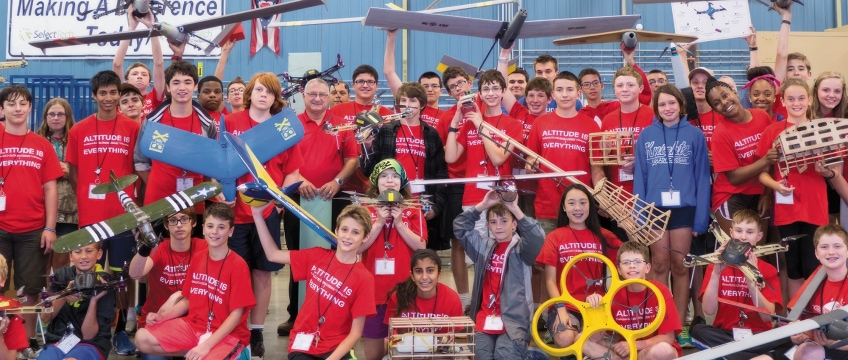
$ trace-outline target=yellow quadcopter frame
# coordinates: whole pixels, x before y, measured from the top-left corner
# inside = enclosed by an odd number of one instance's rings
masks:
[[[547,300],[535,312],[531,324],[537,324],[541,316],[547,313],[549,308],[557,304],[570,304],[577,308],[583,319],[583,328],[580,332],[581,336],[575,340],[574,344],[564,348],[555,348],[545,343],[541,337],[536,326],[531,326],[531,334],[538,347],[547,354],[560,357],[574,354],[579,359],[583,358],[582,350],[587,340],[595,333],[602,331],[612,331],[621,335],[627,342],[630,348],[630,359],[637,359],[636,339],[648,336],[657,330],[665,317],[666,309],[665,302],[659,289],[647,280],[640,279],[620,280],[618,272],[612,261],[605,256],[595,253],[583,253],[574,257],[566,264],[560,279],[560,287],[564,293],[558,297]],[[653,322],[644,328],[637,330],[629,330],[616,323],[611,310],[614,295],[627,286],[636,284],[645,286],[657,296],[658,312]],[[610,269],[611,285],[598,306],[593,308],[586,302],[577,300],[566,290],[566,276],[571,268],[580,261],[589,258],[595,258],[601,261]]]

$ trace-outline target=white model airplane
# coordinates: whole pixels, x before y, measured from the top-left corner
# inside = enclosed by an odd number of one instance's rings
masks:
[[[180,44],[195,31],[244,21],[302,9],[326,3],[325,0],[296,0],[270,6],[243,11],[223,16],[193,22],[177,26],[162,22],[154,23],[154,29],[148,29],[76,37],[58,38],[50,40],[33,41],[28,44],[43,50],[49,48],[126,40],[154,36],[164,36],[172,43]]]

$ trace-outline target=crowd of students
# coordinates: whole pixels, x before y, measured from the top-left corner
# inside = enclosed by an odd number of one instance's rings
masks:
[[[791,10],[776,8],[782,19],[775,69],[757,65],[755,36],[747,38],[753,56],[747,82],[741,89],[719,80],[711,70],[697,67],[688,74],[689,88],[678,89],[661,70],[642,71],[632,51],[622,50],[625,65],[611,78],[616,100],[602,100],[604,81],[597,70],[560,71],[555,58],[544,54],[535,60],[532,80],[524,70],[506,73],[511,48],[501,51],[497,67],[478,76],[474,97],[472,77],[459,67],[421,74],[417,82],[402,83],[394,68],[396,30],[388,31],[383,73],[395,99],[394,111],[375,102],[379,73],[370,65],[358,65],[349,84],[312,79],[301,89],[305,110],[297,116],[304,128],[303,141],[264,164],[277,186],[300,183],[294,202],[324,200],[332,209],[332,226],[339,240],[336,249],[301,248],[299,219],[271,205],[250,208],[240,197],[228,202],[224,197],[166,216],[163,227],[168,236],[154,248],[137,244],[131,230],[65,254],[50,252],[56,237],[125,213],[116,195],[91,192],[113,172],[118,176],[138,174],[142,180],[125,191],[144,205],[209,179],[140,154],[138,136],[147,122],[153,121],[215,139],[221,120],[235,136],[274,116],[286,106],[278,76],[258,72],[246,82],[238,77],[224,86],[221,78],[233,43],[225,44],[216,75],[198,79],[196,66],[181,59],[183,46],[168,43],[175,55],[166,68],[159,41],[153,41],[153,70],[138,62],[122,71],[128,41],[122,42],[111,69],[94,74],[90,85],[97,112],[77,122],[66,99],[48,101],[37,133],[26,128],[33,97],[25,87],[13,84],[0,90],[0,107],[5,118],[0,143],[0,284],[12,268],[14,284],[30,306],[47,293],[73,289],[77,274],[108,271],[127,278],[147,280],[139,315],[132,300],[140,289],[75,294],[53,301],[50,315],[3,318],[0,357],[105,359],[113,349],[124,356],[139,351],[144,359],[216,359],[265,356],[263,329],[271,298],[271,273],[290,264],[289,319],[278,327],[278,334],[289,338],[288,359],[347,359],[362,338],[366,360],[382,359],[388,352],[389,319],[469,316],[475,323],[476,359],[520,359],[529,355],[531,318],[541,302],[565,292],[596,307],[607,290],[602,263],[585,261],[574,266],[585,278],[569,277],[562,289],[559,280],[567,261],[581,253],[598,253],[615,260],[623,279],[649,279],[661,292],[650,297],[643,285],[632,285],[615,295],[616,304],[638,302],[656,310],[662,297],[667,315],[654,335],[636,341],[639,359],[677,358],[687,346],[713,347],[773,328],[770,313],[781,313],[795,304],[789,297],[812,285],[805,281],[821,266],[828,275],[807,306],[809,314],[821,314],[846,305],[848,234],[830,219],[848,197],[848,187],[841,164],[780,173],[774,141],[782,133],[814,118],[845,117],[848,96],[843,75],[828,70],[813,79],[810,62],[801,54],[787,52]],[[767,233],[772,239],[807,234],[789,245],[784,274],[752,255],[748,261],[763,274],[766,286],[759,286],[736,268],[719,264],[691,272],[683,266],[683,254],[721,251],[706,234],[711,215],[735,239],[757,246]],[[665,234],[649,248],[636,242],[598,207],[591,188],[605,178],[671,214]],[[550,171],[535,158],[518,159],[510,153],[517,141],[561,169],[586,171],[575,182],[546,178],[523,185],[537,193],[523,198],[476,184],[416,186],[409,181]],[[583,320],[574,305],[557,304],[543,317],[551,345],[570,346],[581,335],[591,336],[583,350],[589,357],[629,358],[628,343],[599,334],[581,334]],[[731,359],[770,358],[846,358],[848,348],[828,349],[834,342],[815,330],[727,356]],[[633,151],[621,166],[592,165],[590,134],[602,131],[631,133]],[[358,144],[350,131],[327,132],[324,127],[349,124],[365,111],[385,115],[408,110],[412,115],[382,126],[378,134]],[[358,206],[337,198],[342,190],[358,191],[374,198],[391,191],[404,199],[431,195],[432,207]],[[616,310],[618,324],[636,330],[655,320],[655,310],[635,316],[629,307]],[[450,249],[455,289],[439,283],[443,264],[435,251]],[[438,102],[444,88],[458,104],[443,110]],[[128,16],[130,27],[152,26],[152,19]],[[731,305],[721,299],[761,307],[766,314]],[[298,308],[298,280],[307,282],[303,304]],[[481,123],[491,124],[509,139],[482,129]],[[40,321],[44,321],[42,349],[35,336]],[[468,262],[474,264],[473,287],[469,283]]]

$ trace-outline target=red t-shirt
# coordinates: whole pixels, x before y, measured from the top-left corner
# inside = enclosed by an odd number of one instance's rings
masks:
[[[795,187],[792,196],[795,204],[778,204],[775,200],[774,209],[774,224],[780,226],[800,221],[819,226],[827,224],[829,220],[827,201],[821,201],[827,198],[827,186],[823,177],[810,166],[801,174],[796,167],[792,167],[785,178],[781,174],[776,163],[772,175],[777,182],[785,180],[788,187]],[[786,130],[791,130],[794,125],[787,120],[772,124],[765,129],[756,150],[757,159],[764,157],[780,134]]]
[[[464,148],[464,151],[467,155],[466,162],[467,166],[463,177],[491,176],[500,175],[506,176],[511,174],[511,158],[499,166],[495,167],[489,158],[484,147],[483,138],[479,135],[472,121],[468,121],[459,128],[456,139],[457,143]],[[520,123],[507,115],[503,114],[498,116],[482,116],[485,122],[493,125],[512,139],[522,139],[523,130]],[[477,188],[478,183],[469,183],[465,185],[462,204],[464,206],[475,205],[483,199],[488,190]],[[498,142],[504,142],[505,140],[493,135],[488,135]]]
[[[77,168],[77,183],[76,190],[79,220],[80,228],[125,213],[116,193],[105,194],[105,199],[92,199],[89,195],[90,189],[93,185],[109,181],[110,170],[115,172],[117,178],[134,173],[133,153],[139,130],[139,123],[121,114],[115,119],[107,121],[101,121],[93,114],[72,127],[69,134],[65,160]],[[132,198],[134,198],[133,186],[128,186],[124,191]],[[99,176],[94,172],[99,168]]]
[[[848,287],[844,286],[847,281],[832,281],[827,278],[824,281],[813,294],[802,315],[801,319],[805,319],[830,312],[843,306],[848,305]],[[795,293],[789,303],[788,309],[794,308],[799,297],[809,287],[812,278],[814,277],[810,276],[799,291]]]
[[[163,103],[164,97],[160,99],[156,92],[155,87],[144,96],[144,102],[142,112],[142,119],[144,119],[155,109]]]
[[[6,330],[2,335],[2,337],[7,349],[20,351],[30,346],[29,344],[21,315],[12,315]],[[4,303],[8,303],[13,300],[0,295],[0,304]]]
[[[597,125],[585,116],[578,114],[570,119],[561,117],[552,111],[536,119],[527,140],[527,148],[566,171],[585,171],[586,175],[576,176],[578,180],[589,186],[592,186],[591,168],[589,158],[589,134],[600,131]],[[556,219],[562,194],[565,188],[552,179],[539,179],[537,193],[535,200],[536,217],[543,219]],[[539,163],[540,167],[546,172],[551,170]],[[567,187],[570,183],[565,179],[561,179]]]
[[[475,317],[475,330],[489,334],[500,334],[505,333],[505,328],[498,330],[484,330],[484,326],[486,322],[486,318],[490,316],[501,316],[501,308],[502,278],[507,259],[506,252],[510,243],[508,240],[497,244],[486,266],[482,287],[481,299],[482,303]],[[494,301],[488,300],[493,298]]]
[[[444,284],[438,282],[437,287],[436,294],[433,298],[425,299],[416,296],[413,308],[405,309],[399,312],[397,310],[397,294],[394,292],[387,302],[387,309],[384,319],[384,324],[389,324],[389,318],[442,318],[463,316],[463,309],[458,295],[455,290]],[[448,328],[433,328],[430,327],[422,329],[414,329],[414,331],[423,332],[447,333],[452,329]]]
[[[719,303],[713,326],[726,330],[731,330],[735,328],[744,328],[751,329],[755,334],[763,331],[772,330],[771,322],[763,321],[758,312],[746,310],[730,305]],[[755,305],[748,288],[744,274],[735,267],[728,266],[720,273],[721,277],[719,282],[718,297],[750,305]],[[782,307],[782,297],[779,277],[775,268],[764,261],[757,261],[757,268],[762,274],[767,285],[760,291],[767,300],[775,304],[775,312],[779,313]],[[714,265],[708,265],[706,269],[702,288],[699,294],[699,299],[703,300],[703,296],[712,276]],[[740,312],[745,312],[748,318],[740,325]]]
[[[304,138],[298,143],[304,163],[313,164],[320,164],[320,166],[303,166],[300,170],[300,175],[318,188],[329,182],[334,180],[343,167],[345,158],[357,158],[359,150],[355,141],[343,141],[354,134],[350,131],[339,132],[338,136],[332,135],[323,130],[324,123],[328,123],[331,116],[329,112],[325,112],[324,117],[320,123],[311,120],[305,112],[297,116],[304,127]]]
[[[278,187],[282,185],[285,176],[299,170],[303,165],[303,159],[300,150],[299,145],[295,145],[267,161],[263,166]],[[242,111],[227,116],[225,119],[226,128],[235,136],[239,136],[246,131],[259,124],[250,117],[248,111]],[[240,197],[236,196],[236,204],[233,209],[235,213],[235,224],[250,224],[254,223],[251,207],[243,202]],[[236,184],[242,184],[255,181],[254,177],[248,173],[238,178]],[[267,218],[274,209],[270,206],[263,211],[263,216]]]
[[[457,106],[455,104],[454,106],[442,112],[436,127],[443,144],[446,144],[448,132],[451,122],[457,110]],[[466,168],[465,166],[467,157],[467,152],[465,152],[453,163],[447,164],[449,178],[461,178],[465,176]],[[464,118],[461,118],[457,128],[462,128],[465,122]]]
[[[749,165],[756,161],[756,149],[766,127],[772,123],[766,112],[756,109],[749,109],[753,119],[746,124],[741,124],[728,120],[717,123],[712,138],[710,147],[713,157],[713,167],[716,174],[716,178],[713,184],[712,204],[711,209],[714,211],[728,200],[734,194],[758,195],[763,193],[763,186],[756,176],[741,185],[732,185],[726,176],[725,172]]]
[[[46,139],[33,132],[28,132],[24,135],[15,135],[4,131],[0,136],[0,178],[5,179],[0,187],[5,199],[5,210],[0,211],[0,229],[12,233],[22,233],[45,228],[45,199],[43,185],[64,175],[55,151],[51,143]]]
[[[189,251],[179,252],[172,251],[170,244],[172,240],[166,239],[159,244],[155,252],[150,256],[153,266],[147,276],[148,280],[148,287],[147,298],[138,319],[138,328],[144,328],[146,321],[146,315],[151,312],[157,312],[172,294],[182,290],[188,267],[193,259],[207,256],[208,250],[208,242],[198,238],[192,238]]]
[[[650,107],[640,104],[639,108],[635,111],[630,113],[622,113],[620,108],[612,112],[605,116],[602,122],[601,131],[606,132],[629,132],[633,133],[632,145],[634,146],[642,130],[652,124],[654,115],[653,111]],[[610,166],[608,169],[608,176],[614,184],[622,187],[629,193],[633,193],[633,175],[627,175],[622,178],[621,166]]]
[[[425,106],[423,111],[421,112],[420,119],[432,127],[436,128],[440,120],[443,111],[435,107]]]
[[[375,281],[374,289],[375,293],[374,301],[377,305],[386,304],[389,291],[396,285],[409,277],[409,273],[406,269],[406,265],[410,263],[413,251],[401,237],[397,230],[392,225],[383,227],[372,245],[362,253],[361,262],[372,275]],[[415,234],[419,234],[426,244],[427,235],[427,226],[420,209],[410,208],[404,208],[402,214],[402,219],[405,225]],[[377,275],[377,261],[385,258],[394,259],[394,274],[385,274]],[[371,215],[372,224],[377,218],[376,208],[367,207]],[[387,250],[385,244],[386,240],[393,248]]]
[[[316,355],[329,353],[334,350],[350,332],[353,319],[363,316],[372,316],[376,314],[376,306],[374,300],[374,278],[361,263],[349,264],[340,263],[332,250],[317,247],[310,249],[290,252],[292,278],[296,281],[307,281],[303,305],[291,332],[293,338],[299,333],[312,334],[319,330],[321,341],[311,347],[306,353]],[[289,341],[288,353],[293,353],[292,346],[294,341]],[[323,317],[325,321],[318,330],[319,317]]]
[[[332,107],[328,112],[334,116],[330,120],[332,126],[347,124],[354,122],[356,115],[364,111],[369,111],[374,107],[371,105],[361,105],[353,101],[339,104]],[[369,182],[368,177],[360,171],[354,171],[354,173],[342,186],[342,190],[355,191],[360,193],[364,193],[368,190]],[[384,116],[394,114],[389,108],[381,106],[378,111],[379,115]],[[346,142],[352,142],[355,147],[361,152],[363,147],[361,144],[357,144],[355,138],[351,137],[343,139]]]
[[[211,332],[218,329],[230,313],[243,307],[243,312],[238,325],[228,334],[239,340],[241,344],[248,346],[250,341],[250,333],[247,327],[247,316],[256,303],[250,281],[250,272],[246,263],[236,252],[230,250],[223,260],[211,260],[207,253],[198,253],[188,271],[181,295],[188,299],[189,307],[186,317],[187,322],[197,331],[206,332],[209,312],[215,313],[211,323]]]
[[[192,186],[198,185],[204,181],[204,175],[187,171],[158,160],[151,160],[151,166],[146,184],[144,200],[144,205],[148,205],[177,192],[177,183],[187,181],[182,179],[191,179]],[[192,115],[184,117],[172,117],[169,110],[164,112],[159,123],[189,132],[201,136],[205,136],[200,118],[192,109]],[[202,214],[205,210],[205,206],[204,202],[199,202],[194,207],[195,213]],[[218,119],[216,116],[212,119]]]
[[[593,121],[600,127],[603,120],[607,115],[611,113],[620,109],[620,103],[616,100],[611,100],[607,101],[603,101],[596,107],[592,107],[586,104],[578,111],[579,114],[585,116]]]
[[[611,307],[611,311],[617,324],[628,330],[640,330],[655,321],[659,308],[657,296],[646,288],[641,291],[629,291],[626,287],[615,294]],[[665,334],[671,332],[675,336],[681,332],[682,327],[673,298],[667,285],[652,280],[648,280],[659,289],[665,304],[666,314],[659,327],[654,333],[641,339],[643,340],[651,338],[659,334]],[[682,356],[682,348],[675,340],[672,344],[677,350],[678,356]],[[635,314],[632,310],[633,306],[639,306],[639,312]]]
[[[724,117],[713,110],[708,111],[710,112],[699,114],[699,119],[689,121],[690,124],[697,127],[701,129],[705,137],[708,150],[711,150],[711,143],[713,135],[717,125],[725,121]]]
[[[581,253],[595,253],[604,255],[611,259],[615,259],[619,248],[622,243],[613,233],[605,229],[601,229],[604,238],[609,246],[603,246],[601,241],[588,229],[576,230],[566,226],[556,229],[548,234],[536,261],[542,264],[556,267],[558,289],[562,293],[559,280],[567,262]],[[566,283],[567,289],[575,299],[584,301],[587,295],[594,293],[605,294],[605,289],[601,283],[596,284],[592,289],[588,289],[587,280],[583,275],[602,280],[605,265],[594,259],[588,259],[575,264],[575,270],[570,271]]]
[[[411,180],[424,179],[424,175],[426,156],[425,142],[423,138],[422,125],[412,126],[408,126],[401,123],[397,132],[395,148],[395,159],[399,162],[406,172],[407,177]]]
[[[527,145],[527,140],[531,130],[537,116],[530,114],[526,107],[517,102],[516,102],[510,111],[509,116],[517,120],[522,125],[523,133],[523,137],[519,140],[523,145]],[[512,174],[525,174],[526,162],[521,159],[521,158],[513,157],[511,162]],[[516,185],[519,189],[537,192],[538,180],[525,180],[516,182]],[[522,152],[516,151],[518,153]]]

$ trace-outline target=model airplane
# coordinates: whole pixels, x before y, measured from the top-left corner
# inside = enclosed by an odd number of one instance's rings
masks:
[[[750,244],[737,239],[734,239],[727,235],[714,220],[709,229],[714,235],[720,244],[728,244],[722,252],[715,252],[700,256],[690,254],[686,254],[684,261],[684,266],[691,267],[712,264],[725,264],[736,267],[742,272],[745,277],[757,284],[758,288],[763,288],[766,284],[762,275],[759,270],[748,261],[751,252],[757,257],[788,251],[788,247],[780,244],[767,244],[754,247]],[[794,235],[781,240],[784,244],[788,241],[796,240],[807,235]]]
[[[114,172],[110,170],[110,182],[98,185],[91,192],[95,194],[104,194],[116,192],[126,212],[115,217],[87,226],[58,238],[53,245],[53,250],[62,253],[66,253],[95,242],[101,241],[131,229],[138,228],[140,232],[138,241],[142,242],[153,248],[161,239],[154,231],[151,223],[170,214],[175,213],[215,196],[221,192],[221,185],[211,182],[205,182],[193,187],[169,196],[143,207],[139,207],[123,190],[131,186],[137,179],[138,175],[127,175],[116,179]]]
[[[805,4],[799,0],[771,0],[771,3],[764,0],[755,0],[758,2],[770,8],[773,6],[776,6],[782,8],[788,8],[791,4],[793,2],[803,5]],[[632,0],[634,5],[642,4],[665,3],[669,3],[682,2],[678,0]],[[688,0],[687,2],[710,1],[708,0]]]
[[[226,143],[234,150],[238,157],[254,178],[255,182],[249,182],[239,186],[240,191],[252,189],[250,193],[265,201],[254,202],[252,198],[245,199],[245,203],[252,206],[262,206],[270,199],[283,206],[316,233],[326,240],[332,246],[336,246],[338,242],[337,236],[286,195],[297,189],[296,183],[284,189],[277,187],[261,162],[244,140],[222,129],[221,136]],[[256,194],[257,189],[264,190],[264,193]]]
[[[490,6],[511,3],[515,3],[517,0],[500,0],[484,1],[475,3],[439,8],[434,8],[441,0],[436,0],[426,8],[422,10],[412,12],[431,14],[477,8],[485,6]],[[305,20],[295,21],[277,22],[269,23],[267,27],[289,27],[331,24],[358,22],[363,22],[366,17],[350,17],[348,18],[343,18],[320,20]],[[390,2],[387,6],[395,10],[405,11],[404,9]]]
[[[21,60],[12,61],[0,62],[0,69],[4,69],[19,68],[17,67],[23,68],[27,67],[28,63],[22,52],[21,54]],[[5,78],[0,75],[0,83],[5,83]]]
[[[49,48],[117,41],[156,36],[164,36],[172,43],[181,45],[194,31],[246,21],[271,15],[293,11],[324,4],[325,0],[296,0],[270,6],[247,10],[223,16],[193,22],[177,26],[162,22],[154,23],[154,29],[140,30],[86,36],[59,38],[49,40],[33,41],[28,44],[43,50]]]
[[[81,273],[77,274],[72,287],[67,289],[67,284],[60,284],[62,290],[52,295],[42,292],[42,299],[37,305],[52,309],[52,302],[60,298],[75,294],[80,293],[84,296],[94,296],[99,292],[111,289],[116,289],[119,291],[127,291],[126,281],[122,275],[112,274],[105,272],[95,272],[91,272]]]
[[[605,43],[611,43],[624,42],[628,48],[635,48],[637,42],[662,42],[689,43],[697,40],[697,37],[689,35],[650,31],[629,29],[621,30],[557,39],[552,42],[559,46],[588,44]]]
[[[514,201],[519,194],[525,195],[534,193],[528,190],[518,189],[515,184],[515,181],[526,180],[532,180],[546,178],[557,178],[581,176],[587,174],[583,171],[564,171],[562,172],[556,172],[499,176],[485,176],[469,178],[436,179],[432,180],[414,180],[410,181],[410,185],[421,185],[462,184],[472,182],[481,183],[491,183],[487,186],[497,192],[503,201]]]
[[[337,56],[337,63],[333,66],[321,72],[313,69],[308,71],[301,77],[292,77],[286,72],[276,75],[283,77],[288,86],[282,90],[282,97],[287,100],[298,92],[302,92],[305,88],[308,81],[317,78],[324,80],[327,84],[331,86],[335,84],[339,81],[336,77],[332,76],[333,73],[338,71],[345,66],[339,53]]]
[[[228,201],[234,200],[236,195],[236,180],[248,172],[235,150],[220,134],[226,132],[225,122],[222,117],[219,126],[219,140],[209,139],[168,125],[155,122],[145,122],[139,140],[141,153],[151,159],[161,161],[185,170],[201,174],[217,180],[223,187],[223,193]],[[239,135],[252,149],[262,164],[300,141],[304,132],[302,125],[291,108],[286,107],[279,113]]]
[[[419,208],[425,213],[431,209],[432,203],[429,199],[432,195],[422,194],[409,199],[404,199],[400,193],[394,190],[389,189],[379,194],[376,199],[368,197],[356,192],[350,191],[343,191],[350,196],[338,199],[350,200],[353,204],[363,206],[393,206]]]
[[[437,66],[438,71],[443,73],[449,66],[457,66],[461,68],[471,77],[469,81],[473,83],[475,78],[479,77],[483,71],[482,65],[478,67],[471,64],[444,54]],[[509,60],[507,66],[506,74],[510,74],[518,68],[519,57],[516,57]]]
[[[384,125],[394,121],[410,117],[412,114],[412,109],[407,107],[401,112],[389,115],[382,116],[375,110],[365,112],[358,114],[352,123],[333,126],[325,122],[323,130],[329,134],[337,135],[341,131],[354,131],[354,137],[357,143],[361,144],[373,134],[374,134]],[[375,108],[379,106],[379,102],[375,100],[378,104]]]
[[[116,8],[101,13],[95,14],[91,17],[95,20],[112,13],[116,13],[127,10],[131,4],[134,8],[132,15],[138,18],[142,18],[146,16],[146,14],[152,10],[154,10],[154,14],[162,14],[165,7],[173,11],[177,11],[168,0],[156,1],[158,0],[119,0]]]
[[[416,12],[409,12],[371,7],[368,12],[363,25],[389,29],[404,29],[494,39],[499,41],[501,48],[508,49],[516,39],[561,36],[570,36],[583,35],[625,28],[630,28],[642,17],[638,15],[626,15],[547,20],[525,21],[528,15],[525,9],[520,9],[511,22]]]

